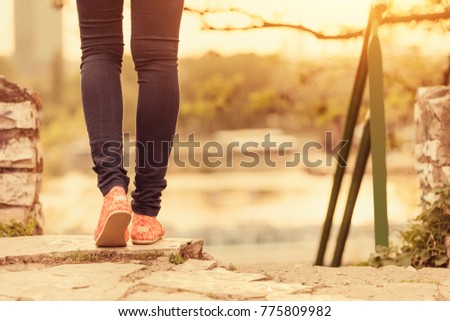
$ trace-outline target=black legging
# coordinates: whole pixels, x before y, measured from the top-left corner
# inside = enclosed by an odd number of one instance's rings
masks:
[[[135,190],[132,194],[132,208],[135,213],[156,216],[160,208],[160,198],[162,190],[166,187],[165,176],[179,108],[179,93],[177,61],[180,22],[183,9],[183,0],[131,0],[131,17],[132,25],[131,46],[132,56],[138,76],[139,89],[136,122],[136,163]],[[81,85],[83,105],[95,171],[98,177],[98,186],[104,195],[114,186],[121,186],[127,191],[129,180],[123,167],[123,140],[122,129],[123,107],[120,75],[123,55],[123,39],[122,24],[123,0],[77,0],[82,52],[81,75]]]

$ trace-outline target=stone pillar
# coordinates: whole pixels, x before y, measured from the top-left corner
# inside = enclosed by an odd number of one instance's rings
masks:
[[[415,152],[417,161],[416,166],[422,192],[422,199],[431,203],[435,201],[434,189],[450,184],[450,87],[442,86],[436,87],[423,87],[418,89],[416,97],[415,111],[416,137],[416,148]],[[446,243],[448,256],[450,257],[450,237],[447,237]]]
[[[434,198],[433,189],[449,184],[450,180],[450,87],[441,86],[437,87],[423,87],[418,89],[416,98],[415,111],[416,135],[416,155],[417,161],[416,168],[419,176],[423,199],[427,201],[433,202]]]
[[[39,196],[42,173],[42,156],[39,141],[39,124],[41,105],[36,93],[19,87],[0,76],[0,223],[3,227],[7,227],[12,233],[3,233],[0,237],[5,236],[23,234],[42,234],[43,218]]]

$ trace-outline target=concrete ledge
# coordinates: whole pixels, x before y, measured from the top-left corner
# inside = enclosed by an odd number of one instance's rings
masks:
[[[133,245],[130,241],[127,247],[115,248],[97,248],[94,243],[92,236],[85,236],[65,235],[49,236],[45,235],[43,236],[35,236],[8,238],[0,238],[0,264],[4,264],[37,261],[43,258],[52,258],[56,259],[76,253],[91,254],[93,255],[102,253],[108,255],[112,255],[116,254],[122,258],[128,258],[132,259],[138,256],[148,254],[149,256],[154,254],[161,255],[180,254],[184,259],[193,258],[201,258],[203,249],[203,240],[170,238],[165,238],[154,244],[148,245]]]

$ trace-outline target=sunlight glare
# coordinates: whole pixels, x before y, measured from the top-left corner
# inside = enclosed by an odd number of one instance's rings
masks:
[[[226,55],[247,52],[253,52],[257,54],[279,54],[293,58],[357,54],[359,50],[359,39],[344,41],[324,41],[318,40],[310,34],[287,28],[274,28],[244,31],[226,32],[202,30],[202,21],[195,15],[188,13],[183,16],[180,38],[180,57],[199,56],[211,50]],[[259,0],[186,0],[186,5],[201,10],[207,8],[225,10],[229,8],[239,8],[245,11],[262,17],[268,21],[299,25],[327,34],[334,34],[349,30],[365,28],[372,0]],[[63,11],[64,45],[64,55],[68,60],[75,61],[80,60],[80,44],[75,1],[69,1]],[[386,28],[387,39],[394,37],[398,47],[414,45],[421,47],[424,52],[438,48],[441,53],[449,50],[443,46],[445,36],[437,34],[426,38],[427,45],[416,37],[423,34],[407,28],[396,28],[395,34]],[[2,41],[0,45],[0,55],[10,55],[14,53],[13,0],[3,0],[0,4],[0,30],[2,34]],[[240,27],[248,25],[250,19],[243,14],[231,13],[232,14],[209,15],[206,19],[207,23],[217,27],[231,26]],[[415,6],[424,5],[424,0],[395,0],[392,9],[396,12],[406,12]],[[129,0],[126,0],[124,15],[125,52],[129,54],[130,25],[129,12]],[[443,41],[433,42],[441,37]]]
[[[14,50],[14,26],[13,22],[14,18],[13,13],[13,0],[2,0],[2,2],[0,5],[0,32],[1,36],[0,49],[0,56],[5,55],[9,55],[13,54]]]

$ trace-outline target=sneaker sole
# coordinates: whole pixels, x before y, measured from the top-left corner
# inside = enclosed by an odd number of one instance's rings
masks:
[[[130,212],[124,211],[116,211],[111,213],[107,220],[103,229],[95,243],[96,247],[123,247],[127,246],[127,242],[124,236],[126,230],[131,220],[132,216]]]
[[[147,245],[155,243],[163,238],[161,237],[163,236],[160,237],[153,240],[133,240],[132,238],[132,243],[138,245]]]

